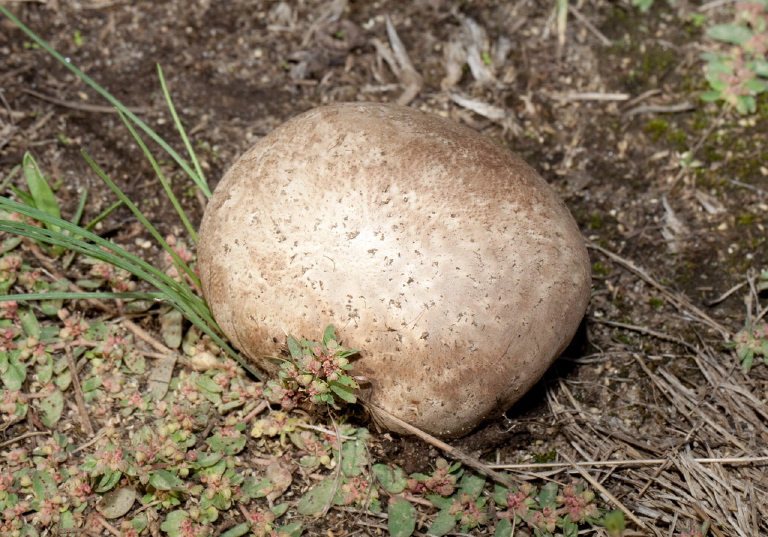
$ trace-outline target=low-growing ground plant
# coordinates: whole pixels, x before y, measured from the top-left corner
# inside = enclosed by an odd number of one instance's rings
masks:
[[[359,351],[345,350],[339,345],[333,324],[324,330],[322,341],[318,342],[305,339],[299,340],[288,334],[287,342],[290,358],[271,358],[280,364],[280,368],[277,381],[269,381],[266,386],[265,395],[271,402],[279,404],[285,409],[291,409],[305,401],[314,404],[325,404],[339,410],[338,400],[351,404],[357,402],[355,391],[359,386],[353,377],[348,372],[353,368],[348,359]]]
[[[703,53],[701,57],[706,61],[705,74],[712,91],[703,93],[701,97],[704,101],[722,101],[733,107],[741,114],[755,113],[756,109],[756,97],[768,90],[768,62],[765,57],[768,50],[768,3],[764,0],[751,0],[736,3],[734,22],[714,25],[707,28],[707,35],[713,39],[730,47],[725,51],[712,51]]]

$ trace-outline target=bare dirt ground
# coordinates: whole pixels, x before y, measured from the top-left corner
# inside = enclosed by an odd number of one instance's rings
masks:
[[[711,521],[711,535],[755,536],[768,534],[768,477],[757,458],[768,456],[768,367],[758,364],[746,375],[734,354],[722,347],[760,307],[760,298],[747,284],[722,297],[766,267],[765,222],[768,187],[768,100],[759,100],[757,113],[742,117],[698,100],[706,85],[698,55],[713,44],[691,20],[699,4],[660,1],[645,15],[621,1],[574,1],[561,41],[553,15],[554,1],[326,1],[266,2],[257,0],[152,2],[53,1],[5,3],[21,20],[138,114],[168,140],[177,140],[160,92],[155,66],[160,63],[179,112],[213,185],[237,156],[280,123],[319,104],[353,100],[399,102],[464,123],[523,156],[560,193],[582,229],[593,264],[593,298],[577,341],[524,400],[457,446],[491,464],[543,462],[565,465],[535,470],[567,481],[566,472],[587,474],[628,511],[629,535],[673,535]],[[30,150],[51,176],[62,181],[57,193],[65,214],[72,214],[81,188],[91,189],[84,222],[97,215],[114,201],[79,153],[84,148],[165,234],[182,231],[141,153],[109,106],[3,17],[0,28],[0,179]],[[379,434],[380,457],[419,472],[429,467],[438,452],[418,441]],[[131,248],[149,238],[126,209],[120,209],[104,222],[99,233]],[[334,518],[312,524],[308,535],[372,534],[381,530]],[[199,222],[203,205],[186,184],[173,184],[191,215]],[[0,443],[22,435],[34,426],[22,422],[0,433]],[[697,145],[698,167],[680,167],[681,154]],[[399,54],[387,29],[388,17],[408,57]],[[150,316],[141,322],[149,330],[157,329]]]

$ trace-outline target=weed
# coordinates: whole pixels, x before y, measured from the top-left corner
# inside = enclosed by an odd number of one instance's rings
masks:
[[[733,342],[727,342],[724,344],[726,348],[735,349],[737,356],[741,361],[741,365],[745,372],[749,372],[753,366],[756,357],[762,357],[768,366],[768,323],[763,322],[753,326],[747,326],[736,334]]]
[[[704,101],[723,101],[734,107],[742,114],[752,113],[756,111],[756,96],[768,90],[768,62],[765,57],[768,50],[768,3],[761,1],[752,1],[737,4],[734,22],[711,26],[707,31],[707,35],[719,42],[731,45],[727,52],[706,52],[701,56],[707,63],[705,68],[707,80],[712,90],[701,95]]]
[[[285,409],[291,409],[305,401],[315,404],[326,404],[338,410],[338,399],[347,403],[356,403],[354,391],[359,388],[358,383],[347,372],[353,368],[348,359],[359,351],[345,350],[339,345],[333,325],[329,325],[324,331],[322,341],[317,342],[304,339],[300,341],[289,334],[287,341],[291,359],[271,358],[280,363],[279,380],[268,382],[264,395],[272,402],[280,405]]]

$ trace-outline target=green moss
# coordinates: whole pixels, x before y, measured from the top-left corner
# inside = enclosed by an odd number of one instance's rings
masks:
[[[617,335],[616,338],[619,342],[623,343],[626,345],[630,346],[634,346],[634,341],[629,337],[625,335]]]
[[[600,262],[596,262],[592,267],[592,271],[596,274],[602,276],[606,276],[610,273],[610,269],[602,263]]]
[[[662,119],[654,120],[648,122],[644,128],[644,132],[649,135],[652,141],[656,142],[663,137],[665,137],[669,129],[669,125],[668,122]]]
[[[660,308],[664,306],[664,301],[660,299],[656,298],[650,298],[648,302],[651,307],[656,309]]]
[[[674,128],[665,120],[661,119],[657,119],[648,122],[644,129],[654,143],[663,140],[667,142],[679,151],[685,150],[687,146],[687,134],[681,129]]]
[[[755,220],[755,215],[751,213],[743,212],[739,214],[736,224],[746,226],[753,224]]]
[[[602,216],[598,213],[590,213],[589,218],[588,227],[591,229],[600,229],[603,225],[603,221]]]
[[[556,460],[557,456],[557,452],[555,448],[552,448],[550,451],[542,454],[534,454],[533,456],[536,463],[540,464],[552,462]]]

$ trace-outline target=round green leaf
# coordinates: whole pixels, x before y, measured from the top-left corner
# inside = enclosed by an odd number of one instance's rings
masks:
[[[403,498],[396,498],[389,504],[388,515],[388,526],[391,537],[410,537],[415,528],[417,512],[413,505],[408,501]]]
[[[106,494],[97,505],[97,509],[105,518],[110,519],[121,517],[127,514],[134,504],[136,496],[136,490],[130,486],[117,489]]]

